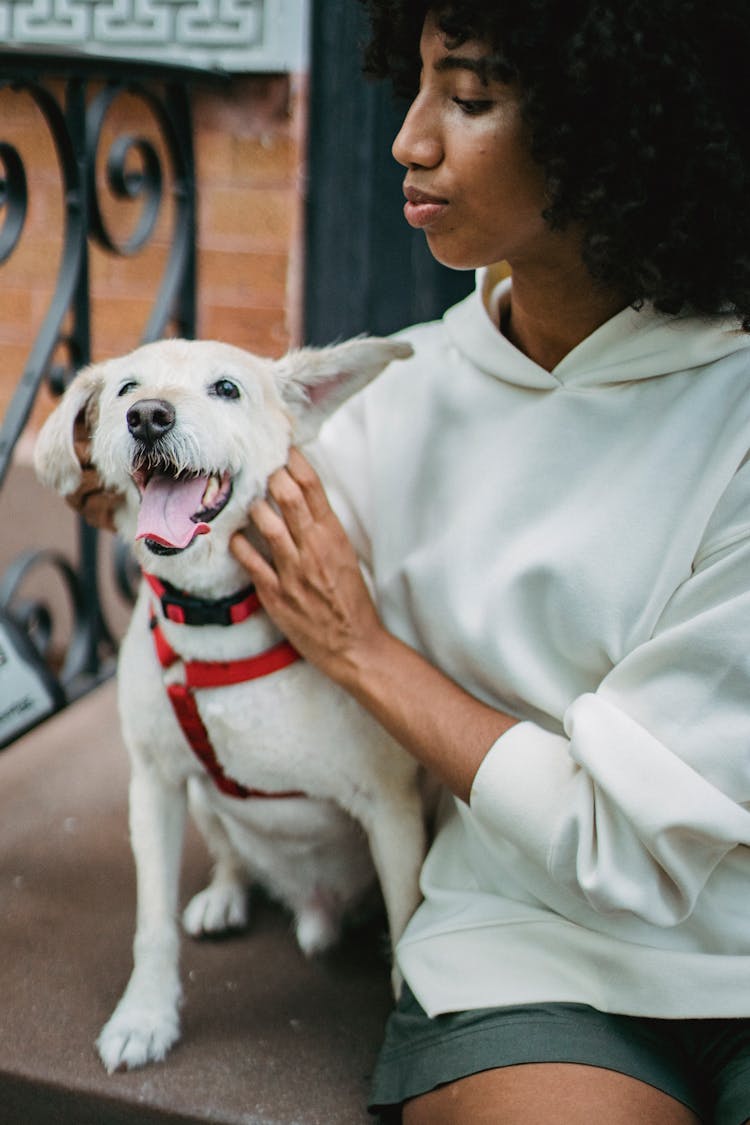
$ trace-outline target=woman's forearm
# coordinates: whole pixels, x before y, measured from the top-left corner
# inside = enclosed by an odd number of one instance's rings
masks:
[[[414,650],[382,629],[346,666],[342,667],[336,678],[381,724],[404,748],[421,762],[459,797],[468,802],[474,777],[484,757],[495,741],[518,721],[473,697]]]

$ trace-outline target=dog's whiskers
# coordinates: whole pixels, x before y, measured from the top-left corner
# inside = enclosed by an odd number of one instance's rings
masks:
[[[160,443],[158,447],[147,450],[140,448],[135,450],[131,462],[131,474],[148,477],[157,474],[171,477],[188,479],[192,477],[218,475],[220,470],[211,468],[203,463],[193,450],[179,447],[174,441],[167,443]]]

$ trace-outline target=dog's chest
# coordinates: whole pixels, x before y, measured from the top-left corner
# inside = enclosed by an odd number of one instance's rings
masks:
[[[243,786],[270,792],[293,790],[339,800],[363,781],[364,746],[372,746],[372,725],[351,700],[306,662],[299,660],[289,666],[243,682],[188,691],[222,773]],[[150,608],[139,604],[121,650],[119,670],[119,695],[124,734],[129,747],[152,758],[174,780],[182,780],[191,775],[207,769],[178,719],[168,693],[168,684],[184,682],[184,664],[180,659],[167,669],[160,666],[149,624]],[[206,646],[201,639],[217,639],[217,631],[178,627],[170,631],[170,643],[183,649],[188,660],[225,661],[231,667],[233,655],[227,636],[218,635],[220,646]]]

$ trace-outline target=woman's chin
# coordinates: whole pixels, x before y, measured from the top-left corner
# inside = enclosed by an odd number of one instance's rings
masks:
[[[469,271],[494,264],[497,260],[495,256],[488,253],[483,254],[477,250],[460,246],[452,243],[449,237],[425,231],[426,239],[431,253],[437,262],[447,268],[458,271]]]

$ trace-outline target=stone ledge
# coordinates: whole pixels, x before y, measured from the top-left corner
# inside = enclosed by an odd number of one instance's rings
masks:
[[[127,762],[116,719],[114,683],[109,683],[18,741],[0,755],[0,895],[3,921],[0,933],[0,1104],[6,1125],[168,1125],[355,1125],[371,1121],[364,1108],[370,1075],[390,1002],[383,929],[375,925],[351,933],[333,955],[307,962],[294,944],[287,917],[271,903],[258,902],[249,933],[222,942],[184,942],[182,962],[184,989],[183,1038],[164,1063],[111,1077],[105,1074],[92,1045],[128,978],[134,915],[134,876],[127,835]],[[182,902],[204,884],[209,862],[197,834],[188,831],[183,867]]]

